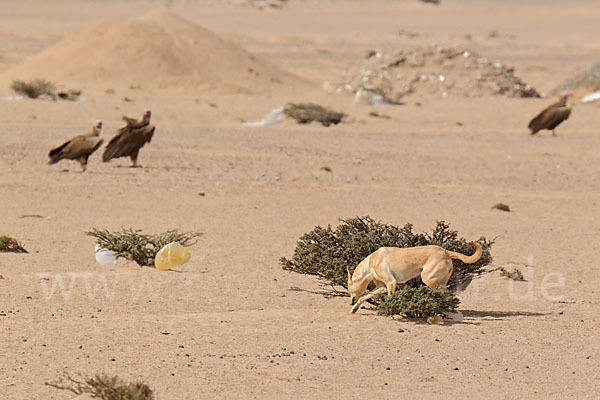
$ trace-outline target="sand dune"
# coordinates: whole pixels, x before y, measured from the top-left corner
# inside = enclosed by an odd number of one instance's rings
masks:
[[[116,20],[95,24],[68,36],[49,48],[0,74],[0,83],[9,82],[15,79],[29,79],[41,77],[71,87],[102,90],[121,87],[138,86],[180,91],[235,93],[269,92],[283,90],[293,90],[308,84],[304,80],[287,72],[268,62],[260,59],[239,46],[222,38],[216,34],[172,13],[164,12],[156,12],[131,20]]]

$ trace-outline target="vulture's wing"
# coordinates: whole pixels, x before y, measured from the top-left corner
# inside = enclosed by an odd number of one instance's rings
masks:
[[[108,144],[103,154],[103,161],[106,162],[114,158],[125,157],[129,156],[139,150],[145,143],[150,142],[155,129],[154,125],[148,125],[139,129],[133,129],[125,127],[121,128],[115,137],[112,138]]]
[[[543,111],[530,122],[529,127],[534,134],[543,129],[552,130],[562,122],[568,118],[571,112],[571,108],[563,106],[561,107],[551,107],[553,106],[547,108]]]
[[[50,151],[49,154],[50,159],[49,164],[54,164],[63,159],[76,159],[83,156],[89,156],[95,152],[102,144],[104,140],[96,136],[80,135],[66,142],[62,145]]]

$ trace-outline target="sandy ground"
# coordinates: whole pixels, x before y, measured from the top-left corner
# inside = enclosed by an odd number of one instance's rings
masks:
[[[264,59],[315,84],[312,89],[285,96],[276,92],[247,94],[177,93],[115,87],[116,93],[84,92],[85,102],[5,100],[10,93],[6,83],[0,90],[0,171],[0,232],[20,238],[30,253],[0,255],[0,397],[8,399],[68,399],[70,395],[43,385],[65,373],[89,375],[101,372],[148,382],[160,399],[239,398],[451,398],[596,398],[600,369],[597,260],[599,227],[600,119],[598,104],[576,104],[571,118],[557,129],[558,136],[530,137],[525,125],[550,99],[454,98],[409,98],[404,106],[351,106],[352,98],[328,93],[319,88],[361,63],[361,50],[433,43],[468,46],[516,68],[517,75],[543,92],[597,61],[600,11],[594,1],[548,1],[544,7],[525,1],[442,1],[440,8],[415,1],[291,1],[283,9],[262,11],[233,2],[147,2],[41,1],[0,3],[0,71],[4,71],[86,25],[106,19],[128,18],[165,8],[238,43]],[[309,292],[320,290],[318,280],[282,271],[278,259],[291,256],[298,236],[318,225],[336,224],[338,219],[366,214],[391,224],[414,223],[416,230],[428,230],[441,218],[467,238],[496,237],[494,265],[518,262],[527,282],[512,282],[492,273],[474,282],[461,297],[464,322],[438,326],[380,318],[368,307],[351,316],[348,297],[325,298]],[[191,250],[193,259],[176,272],[162,272],[121,261],[116,271],[106,272],[94,262],[93,239],[83,234],[92,227],[115,229],[132,226],[152,233],[172,228],[207,233]],[[94,119],[103,118],[105,140],[119,128],[121,114],[139,115],[144,107],[152,108],[157,131],[154,139],[139,155],[144,169],[130,169],[125,159],[102,164],[98,153],[92,157],[85,175],[74,161],[46,166],[46,151],[72,136],[89,129]],[[343,109],[350,115],[348,122],[331,128],[289,122],[263,128],[243,128],[240,121],[260,119],[267,111],[290,100],[311,100]],[[490,209],[498,201],[511,205],[511,214]],[[369,117],[371,110],[391,116],[389,120]],[[46,218],[18,218],[23,214],[40,214]],[[398,35],[400,29],[419,35]]]

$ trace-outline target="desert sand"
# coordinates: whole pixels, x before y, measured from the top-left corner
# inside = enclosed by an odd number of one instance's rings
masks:
[[[600,103],[581,104],[575,95],[572,117],[557,128],[556,138],[546,131],[531,138],[526,123],[554,98],[512,98],[488,94],[475,97],[418,92],[403,99],[404,105],[370,105],[335,90],[337,83],[360,70],[367,50],[381,51],[435,45],[468,48],[515,69],[515,75],[543,93],[600,60],[600,10],[595,1],[442,0],[440,7],[415,1],[289,0],[280,8],[261,8],[243,1],[0,1],[0,233],[18,238],[30,254],[0,253],[0,397],[4,399],[69,399],[73,395],[44,385],[64,375],[105,373],[149,383],[158,399],[245,398],[509,398],[596,398],[600,372],[599,305],[597,269],[600,199]],[[413,222],[416,231],[429,231],[437,220],[445,220],[465,238],[496,237],[493,266],[517,265],[527,281],[515,282],[492,273],[474,281],[460,296],[464,322],[437,325],[378,317],[368,305],[352,316],[348,297],[323,298],[319,279],[283,271],[278,259],[292,256],[297,238],[317,225],[337,224],[339,219],[363,215],[395,225]],[[116,271],[105,271],[94,260],[94,239],[84,234],[93,227],[115,230],[130,226],[153,234],[172,228],[206,233],[191,250],[191,261],[175,271],[164,272],[120,260]],[[139,118],[144,108],[151,109],[157,132],[138,158],[144,168],[132,169],[126,158],[102,164],[100,153],[93,154],[83,175],[75,160],[47,166],[47,151],[102,119],[105,142],[121,127],[123,114]],[[244,127],[242,122],[259,120],[270,110],[291,101],[313,101],[348,113],[344,123],[329,128],[288,121],[263,127]],[[9,86],[13,79],[46,78],[63,87],[84,90],[80,102],[16,99]],[[510,213],[490,209],[498,201],[511,205]],[[371,111],[389,115],[389,119],[369,117]],[[18,218],[27,213],[43,218]]]

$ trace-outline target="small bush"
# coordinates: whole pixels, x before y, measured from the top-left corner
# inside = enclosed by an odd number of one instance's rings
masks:
[[[5,252],[24,253],[28,253],[26,249],[15,239],[11,237],[3,235],[0,235],[0,252]]]
[[[153,392],[147,384],[141,382],[127,383],[115,376],[111,377],[104,375],[97,375],[93,377],[84,379],[82,381],[75,379],[66,374],[66,378],[59,378],[59,382],[46,382],[46,385],[57,389],[69,391],[77,395],[86,394],[90,394],[102,400],[153,400],[154,396]]]
[[[93,228],[87,235],[95,237],[99,245],[103,248],[114,252],[118,256],[135,262],[141,266],[153,266],[155,256],[162,247],[172,242],[177,242],[183,246],[189,246],[195,244],[198,238],[204,234],[197,232],[180,233],[175,230],[170,230],[160,234],[152,235],[141,234],[141,230],[125,229],[115,232]]]
[[[451,251],[469,255],[474,251],[466,239],[461,237],[443,221],[439,221],[431,233],[413,233],[411,224],[399,227],[378,222],[366,216],[341,220],[341,224],[334,229],[329,225],[326,229],[318,226],[311,231],[301,236],[291,259],[281,257],[280,262],[284,270],[317,276],[330,285],[347,287],[347,277],[346,266],[352,270],[367,256],[381,247],[411,247],[429,245],[437,245]],[[453,290],[466,288],[473,278],[484,273],[488,272],[484,267],[493,261],[489,250],[494,242],[482,237],[477,241],[482,247],[482,255],[479,261],[473,264],[465,264],[458,260],[453,260],[453,274],[447,284]],[[406,284],[413,286],[423,285],[419,276]]]
[[[372,117],[379,118],[388,119],[388,120],[392,118],[388,115],[384,114],[379,114],[379,113],[375,111],[371,111],[368,115]]]
[[[28,97],[34,99],[40,96],[45,95],[49,95],[54,96],[55,89],[55,85],[51,82],[43,79],[36,79],[28,82],[20,80],[14,80],[11,85],[11,89],[12,89],[17,93]]]
[[[299,103],[301,104],[288,103],[284,109],[284,114],[294,119],[301,124],[306,124],[315,121],[320,122],[322,125],[327,126],[340,123],[345,116],[344,113],[327,109],[319,105],[310,103]]]
[[[502,203],[498,203],[493,206],[492,205],[492,209],[495,209],[506,212],[510,212],[510,208],[509,205]]]
[[[400,315],[407,318],[426,318],[438,315],[446,316],[448,313],[456,311],[459,304],[459,300],[453,292],[446,288],[441,287],[433,290],[426,286],[421,286],[417,288],[406,286],[400,286],[392,296],[384,295],[375,296],[375,302],[378,315],[389,316]]]
[[[519,269],[515,268],[511,271],[509,271],[503,267],[499,267],[498,269],[501,276],[517,281],[525,281],[524,277],[522,273]]]

